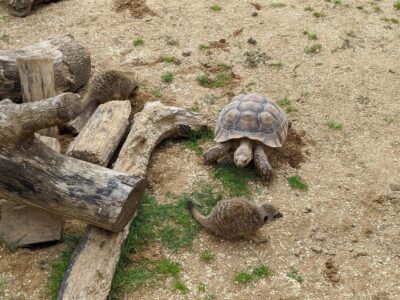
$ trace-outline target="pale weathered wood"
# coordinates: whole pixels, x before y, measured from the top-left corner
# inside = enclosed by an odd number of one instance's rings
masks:
[[[33,7],[36,7],[41,4],[44,3],[56,2],[58,0],[8,0],[9,10],[10,14],[17,17],[24,17],[28,15],[29,15]]]
[[[110,290],[113,276],[120,256],[122,245],[130,231],[128,224],[121,233],[112,233],[89,226],[75,251],[67,271],[64,275],[63,282],[58,295],[58,300],[96,299],[106,299]],[[207,125],[207,121],[200,114],[192,113],[176,107],[165,106],[158,102],[154,102],[146,105],[143,111],[135,115],[133,126],[113,169],[126,172],[131,175],[145,176],[150,159],[151,153],[162,140],[171,136],[184,134],[182,128],[198,128]],[[136,167],[133,162],[138,163]]]
[[[11,203],[13,205],[4,205],[1,210],[0,229],[2,237],[8,244],[12,244],[14,246],[21,246],[45,242],[56,241],[61,240],[65,221],[64,217],[50,213],[42,209]]]
[[[36,133],[35,136],[37,138],[47,146],[51,148],[54,151],[58,153],[61,153],[61,146],[59,141],[55,138],[44,136],[42,136]]]
[[[91,70],[91,63],[90,56],[87,50],[77,43],[73,36],[69,34],[64,35],[51,39],[23,48],[15,50],[0,50],[0,98],[9,98],[15,102],[21,102],[21,90],[20,81],[16,59],[26,57],[41,57],[45,56],[53,59],[55,75],[55,84],[57,92],[65,92],[70,91],[75,92],[86,83],[89,78]]]
[[[56,125],[72,119],[86,107],[88,103],[80,103],[79,96],[71,94],[64,94],[46,100],[23,104],[8,104],[0,106],[0,178],[0,197],[14,202],[40,207],[54,213],[81,220],[94,225],[113,231],[121,231],[132,217],[146,185],[146,180],[135,176],[130,176],[56,153],[34,137],[33,132],[43,128]]]
[[[94,102],[93,101],[80,115],[79,113],[78,117],[71,121],[66,123],[61,126],[61,131],[67,133],[69,133],[75,136],[79,134],[83,129],[93,114],[96,110],[98,106],[98,103]]]
[[[100,105],[82,131],[71,144],[67,152],[68,155],[102,166],[107,166],[108,163],[119,144],[129,125],[129,118],[131,111],[131,105],[129,101],[113,101]]]
[[[31,102],[49,98],[56,96],[54,72],[53,62],[52,58],[46,57],[26,57],[22,58],[18,58],[17,63],[21,86],[23,102]],[[52,127],[50,128],[42,129],[39,133],[42,135],[54,137],[58,135],[58,127]]]

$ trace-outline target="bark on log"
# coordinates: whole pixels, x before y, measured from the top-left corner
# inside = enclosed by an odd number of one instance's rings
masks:
[[[71,144],[67,152],[67,155],[102,166],[107,166],[114,152],[117,148],[129,125],[129,118],[131,111],[131,105],[129,101],[113,101],[100,105],[82,131]]]
[[[100,229],[89,226],[75,251],[67,271],[64,275],[63,281],[58,296],[57,300],[96,299],[106,299],[109,293],[115,269],[119,259],[122,246],[129,232],[129,223],[121,233],[110,233]],[[179,108],[165,106],[158,102],[154,102],[146,105],[143,111],[135,115],[133,126],[113,169],[132,175],[138,175],[143,176],[147,173],[147,169],[151,153],[163,139],[176,135],[184,135],[182,128],[198,128],[207,125],[207,121],[199,114],[189,112]],[[139,164],[135,167],[131,160]]]
[[[36,7],[40,4],[45,3],[55,2],[58,0],[8,0],[10,14],[17,17],[24,17],[30,14],[32,7]]]
[[[23,102],[26,103],[50,98],[56,96],[54,72],[53,60],[50,57],[44,58],[26,57],[28,58],[18,58],[17,63],[21,85]],[[58,135],[58,127],[52,127],[50,128],[43,129],[39,132],[41,135],[55,137]]]
[[[56,241],[61,240],[65,221],[64,217],[50,213],[42,209],[20,205],[6,200],[6,204],[2,207],[0,207],[1,212],[0,225],[0,231],[3,238],[6,242],[15,246],[21,246],[45,242]],[[39,134],[35,134],[36,137],[53,150],[59,153],[60,151],[60,145],[57,139],[49,137],[40,136]]]
[[[79,134],[83,129],[97,108],[98,107],[98,103],[91,103],[82,113],[78,115],[78,117],[71,121],[62,125],[60,129],[61,132],[63,132],[71,134],[75,136]]]
[[[8,104],[0,106],[0,171],[0,197],[9,200],[42,208],[54,213],[82,220],[88,223],[113,231],[120,231],[131,219],[137,206],[138,200],[144,191],[146,184],[145,179],[134,176],[130,176],[88,163],[58,154],[47,147],[33,136],[33,132],[71,120],[88,105],[78,101],[79,96],[71,94],[64,94],[53,98],[25,104]]]
[[[21,103],[21,91],[20,80],[16,61],[18,58],[38,56],[39,57],[47,56],[52,58],[54,64],[56,92],[76,91],[86,83],[89,78],[91,70],[91,62],[89,53],[75,40],[73,36],[69,34],[64,35],[51,39],[23,48],[15,50],[0,50],[0,98],[9,98],[15,102]]]

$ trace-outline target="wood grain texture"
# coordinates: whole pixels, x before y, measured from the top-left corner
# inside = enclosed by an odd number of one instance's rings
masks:
[[[75,92],[86,83],[89,78],[91,70],[91,60],[88,51],[81,46],[69,33],[64,35],[16,50],[0,50],[0,98],[9,98],[15,102],[21,103],[21,87],[17,64],[17,59],[27,57],[50,57],[53,61],[55,76],[55,84],[57,92]]]
[[[57,300],[98,299],[107,299],[116,267],[120,256],[122,246],[129,232],[130,223],[120,233],[112,233],[89,226],[74,253],[72,260],[64,276]],[[207,125],[207,121],[200,114],[192,113],[176,107],[165,106],[158,102],[147,104],[143,111],[135,115],[134,122],[128,137],[122,148],[119,156],[114,166],[115,170],[122,171],[135,176],[146,176],[151,153],[163,139],[173,136],[183,135],[182,127],[196,128]]]
[[[125,133],[129,125],[129,118],[131,111],[131,106],[129,101],[112,101],[107,103],[100,105],[82,131],[71,144],[67,152],[68,155],[102,166],[107,166],[107,165]]]

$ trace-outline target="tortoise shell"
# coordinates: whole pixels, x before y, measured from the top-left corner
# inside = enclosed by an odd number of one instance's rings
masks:
[[[285,141],[288,133],[289,121],[284,111],[273,101],[259,94],[248,94],[246,95],[238,95],[220,112],[216,128],[216,136],[215,141],[221,143],[233,139],[248,138],[252,140],[258,141],[270,147],[281,147]]]

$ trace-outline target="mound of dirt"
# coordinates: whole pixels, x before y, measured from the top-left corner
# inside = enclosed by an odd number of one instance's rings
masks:
[[[146,14],[153,15],[157,15],[151,10],[150,10],[146,4],[145,0],[115,0],[114,2],[115,10],[117,11],[121,11],[127,9],[128,9],[133,17],[138,18],[143,18]]]

